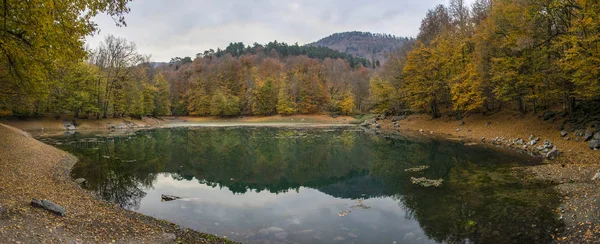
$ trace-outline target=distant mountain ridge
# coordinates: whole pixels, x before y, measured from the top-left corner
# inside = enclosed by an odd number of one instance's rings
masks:
[[[380,63],[384,63],[386,58],[385,54],[399,48],[412,38],[399,37],[389,34],[354,31],[350,32],[335,33],[312,43],[306,44],[309,46],[317,46],[326,47],[355,56],[363,57],[373,62],[380,61]]]

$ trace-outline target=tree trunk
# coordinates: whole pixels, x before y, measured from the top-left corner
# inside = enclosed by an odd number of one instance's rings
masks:
[[[525,109],[524,102],[521,96],[520,96],[518,97],[517,98],[518,108],[520,113],[523,114],[525,114]]]
[[[437,103],[436,99],[432,99],[430,104],[431,108],[432,117],[435,119],[441,117],[439,110],[439,107]]]
[[[108,116],[108,101],[107,99],[104,103],[104,104],[103,108],[104,106],[103,118],[107,118]]]

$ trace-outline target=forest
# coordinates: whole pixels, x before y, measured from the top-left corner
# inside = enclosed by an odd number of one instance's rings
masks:
[[[425,112],[437,119],[446,107],[456,114],[493,112],[503,109],[515,109],[522,113],[533,113],[559,105],[566,113],[575,112],[583,104],[598,103],[600,98],[600,4],[596,1],[582,0],[548,1],[526,0],[477,0],[469,7],[461,0],[452,0],[448,6],[439,5],[427,12],[421,23],[419,35],[387,55],[386,62],[380,66],[368,60],[324,47],[290,45],[276,41],[248,46],[236,41],[224,49],[201,51],[193,57],[174,58],[166,65],[153,65],[150,56],[138,53],[136,45],[122,38],[109,35],[94,49],[85,48],[84,36],[98,33],[97,27],[92,21],[93,16],[103,12],[111,15],[117,24],[126,28],[127,0],[57,1],[40,0],[29,2],[8,0],[0,10],[4,25],[0,25],[0,117],[67,116],[82,118],[132,117],[174,115],[220,116],[329,113],[338,114]]]

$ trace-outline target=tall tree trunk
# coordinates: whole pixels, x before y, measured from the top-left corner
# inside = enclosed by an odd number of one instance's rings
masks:
[[[437,101],[434,97],[434,99],[432,99],[430,104],[432,116],[434,119],[437,118],[441,117],[439,110],[439,107],[437,103]]]
[[[517,99],[518,107],[519,111],[521,114],[525,114],[525,109],[524,102],[521,96],[518,96]]]

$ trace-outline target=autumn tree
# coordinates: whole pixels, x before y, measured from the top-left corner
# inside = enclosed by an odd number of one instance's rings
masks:
[[[0,92],[0,110],[36,110],[31,102],[48,94],[53,85],[46,82],[53,79],[52,75],[58,71],[64,63],[81,61],[87,56],[83,46],[84,36],[96,33],[97,27],[92,20],[98,13],[107,13],[115,19],[117,25],[125,25],[124,16],[130,10],[127,6],[128,0],[90,0],[60,1],[38,0],[31,1],[5,0],[0,8],[0,17],[3,23],[0,27],[0,40],[1,44],[0,53],[0,82],[3,88]]]

